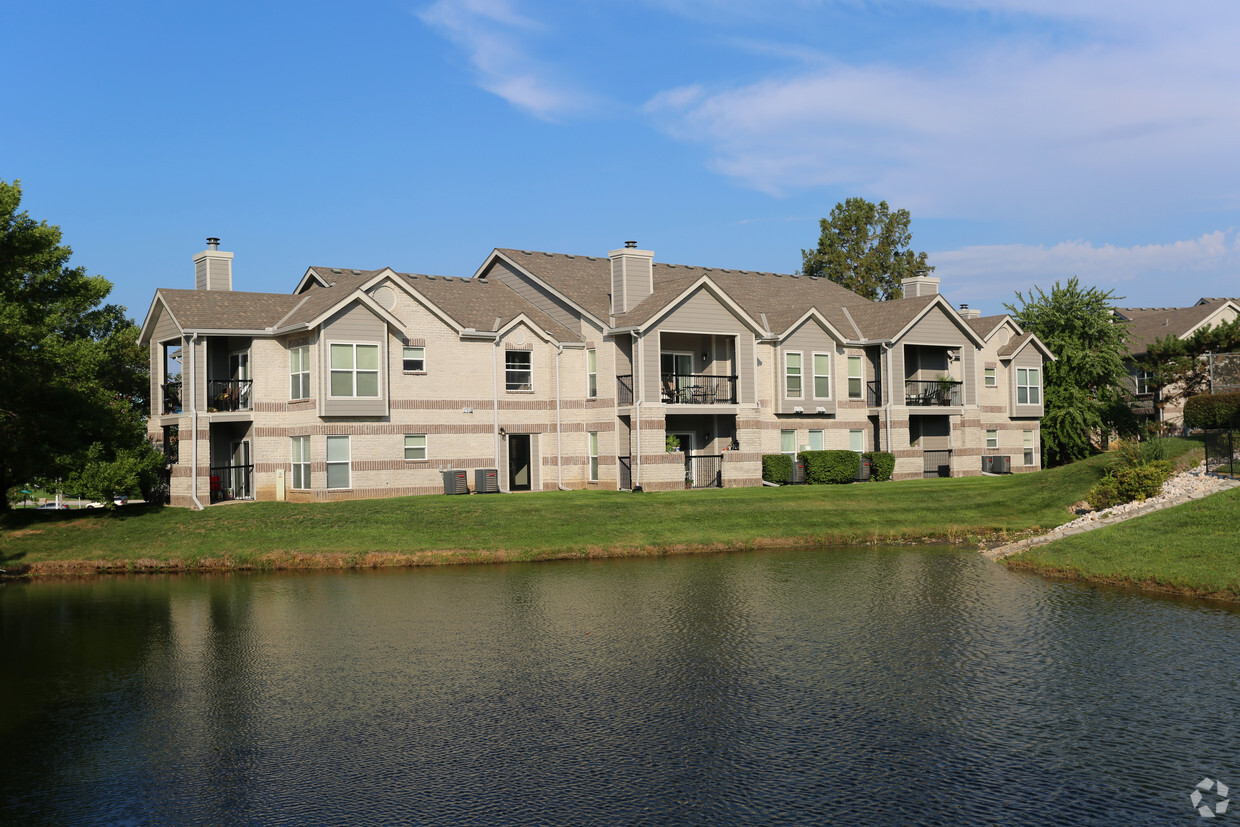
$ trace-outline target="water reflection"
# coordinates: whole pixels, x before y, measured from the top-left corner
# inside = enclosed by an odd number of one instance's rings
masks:
[[[1047,582],[1004,570],[965,552],[919,550],[828,550],[413,571],[122,579],[0,588],[0,822],[5,823],[828,823],[1185,823],[1196,818],[1187,795],[1204,774],[1240,786],[1237,678],[1224,665],[1240,654],[1240,616],[1227,608]]]

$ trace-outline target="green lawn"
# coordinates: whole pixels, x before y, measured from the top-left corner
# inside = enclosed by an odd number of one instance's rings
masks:
[[[1053,527],[1073,518],[1067,507],[1080,500],[1101,475],[1108,457],[1098,457],[1066,467],[1022,475],[825,486],[755,488],[638,494],[602,491],[551,492],[515,495],[432,496],[319,504],[240,503],[194,511],[129,505],[114,513],[16,511],[0,520],[0,567],[19,571],[29,564],[44,572],[75,562],[92,561],[76,569],[155,568],[171,563],[185,568],[312,565],[298,556],[317,556],[321,565],[367,565],[495,559],[537,559],[581,555],[656,553],[701,549],[750,548],[775,545],[861,543],[940,538],[957,541],[1003,533],[1016,534]],[[1174,447],[1179,454],[1196,445],[1180,439]]]
[[[1103,581],[1129,582],[1144,586],[1236,598],[1240,597],[1240,488],[1232,490],[1087,533],[1071,536],[1007,559],[1009,565]]]

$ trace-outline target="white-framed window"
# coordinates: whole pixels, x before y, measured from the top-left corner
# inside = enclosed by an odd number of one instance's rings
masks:
[[[820,451],[825,449],[824,430],[808,430],[808,449],[814,451]]]
[[[848,399],[861,399],[863,392],[863,369],[861,356],[848,356]]]
[[[997,387],[997,369],[993,367],[986,367],[984,370],[984,383],[985,387]]]
[[[289,349],[290,361],[290,400],[308,399],[310,395],[310,346],[301,346]]]
[[[1152,394],[1153,390],[1151,378],[1149,373],[1143,370],[1137,370],[1134,375],[1135,394],[1140,395]]]
[[[599,444],[597,432],[588,432],[589,470],[589,481],[596,482],[599,480]]]
[[[998,431],[995,429],[988,429],[986,432],[986,449],[998,449]]]
[[[427,460],[427,438],[425,434],[407,434],[404,438],[404,459],[409,460]]]
[[[1039,380],[1039,370],[1031,368],[1017,368],[1017,404],[1041,405],[1041,392]]]
[[[850,450],[859,453],[864,453],[865,432],[864,429],[851,429],[849,432],[849,446]]]
[[[426,348],[423,346],[405,346],[402,350],[402,368],[403,372],[425,373],[426,369]]]
[[[506,391],[532,391],[532,351],[508,350],[505,357]]]
[[[781,453],[788,455],[795,456],[797,452],[796,445],[796,430],[781,430]]]
[[[350,436],[326,436],[326,459],[327,489],[347,489],[351,487]]]
[[[813,353],[813,394],[816,399],[829,399],[831,395],[830,377],[831,361],[831,353]]]
[[[310,466],[311,460],[309,436],[296,436],[290,438],[292,475],[291,482],[291,489],[309,489],[311,485]]]
[[[1031,466],[1035,464],[1034,430],[1025,430],[1023,433],[1023,446],[1024,444],[1023,455],[1024,465]]]
[[[802,354],[798,352],[787,352],[785,356],[785,397],[799,399],[802,395]]]
[[[330,351],[330,396],[335,397],[379,397],[379,344],[330,343],[329,347]]]
[[[587,398],[593,399],[597,397],[597,354],[595,349],[587,349],[586,354],[587,389]]]

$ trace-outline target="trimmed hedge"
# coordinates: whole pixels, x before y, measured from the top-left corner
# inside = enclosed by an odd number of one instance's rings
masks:
[[[863,453],[863,457],[869,459],[871,463],[871,481],[889,481],[893,475],[895,463],[895,458],[892,453],[879,451]]]
[[[1191,428],[1219,428],[1228,427],[1230,419],[1240,416],[1240,391],[1231,393],[1206,394],[1189,397],[1184,403],[1183,420],[1185,425]]]
[[[805,463],[806,484],[835,484],[850,483],[854,481],[860,467],[860,454],[849,450],[802,451],[801,456]]]
[[[793,467],[793,457],[783,454],[762,455],[762,477],[764,481],[781,484],[786,484],[790,480]]]

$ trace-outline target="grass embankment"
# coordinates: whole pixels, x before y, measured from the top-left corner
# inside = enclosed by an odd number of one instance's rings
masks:
[[[604,491],[554,492],[504,496],[431,496],[318,504],[247,503],[208,508],[205,512],[129,505],[113,513],[17,511],[0,520],[0,568],[35,574],[135,570],[360,567],[652,554],[813,544],[880,543],[933,539],[960,541],[991,535],[1017,536],[1057,526],[1073,517],[1067,507],[1080,500],[1102,474],[1107,458],[1099,458],[1033,474],[828,486],[757,488],[634,494]]]
[[[1134,586],[1146,589],[1240,601],[1240,489],[1234,489],[1087,533],[1071,536],[1006,559],[1006,564],[1054,576]]]

